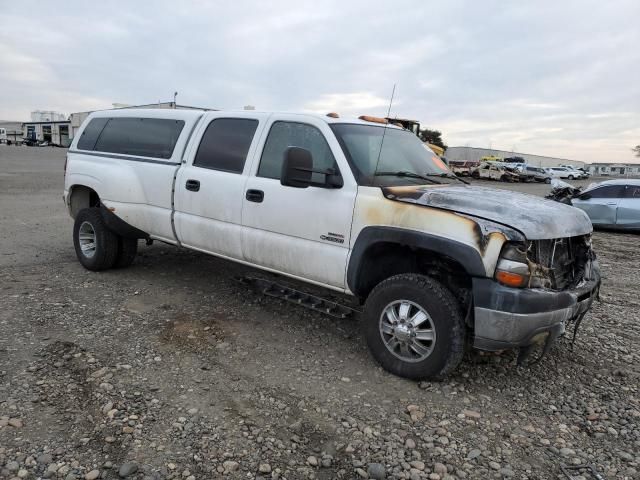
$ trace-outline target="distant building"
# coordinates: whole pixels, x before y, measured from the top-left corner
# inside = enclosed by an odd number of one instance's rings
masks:
[[[22,132],[23,138],[33,140],[39,143],[46,142],[64,147],[70,146],[70,120],[63,120],[61,121],[38,121],[26,122],[22,124]]]
[[[158,102],[158,103],[139,105],[129,105],[118,103],[112,104],[114,108],[112,109],[138,108],[145,108],[152,109],[156,108],[163,109],[187,109],[210,110],[217,110],[208,108],[188,106],[176,104],[173,102]],[[83,112],[72,113],[69,117],[71,126],[70,135],[70,139],[72,140],[84,121],[93,111],[87,111]]]
[[[30,116],[31,118],[31,122],[37,123],[40,122],[51,122],[64,121],[68,120],[67,116],[61,113],[53,111],[36,110],[31,112]]]
[[[522,153],[501,150],[469,147],[464,146],[460,147],[448,147],[444,155],[449,162],[454,161],[470,161],[477,162],[483,157],[493,156],[502,158],[515,157],[522,157],[528,164],[540,167],[549,167],[563,165],[571,165],[578,168],[586,166],[585,162],[576,160]]]
[[[596,163],[588,165],[588,171],[595,176],[640,176],[640,163]]]

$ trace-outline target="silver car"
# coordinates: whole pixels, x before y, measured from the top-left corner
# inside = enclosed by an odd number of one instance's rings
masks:
[[[611,180],[591,185],[577,196],[572,199],[572,205],[586,212],[595,227],[599,227],[640,231],[640,179],[620,179],[618,180]]]

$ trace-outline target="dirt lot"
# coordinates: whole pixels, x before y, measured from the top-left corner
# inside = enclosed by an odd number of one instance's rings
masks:
[[[528,368],[516,368],[514,354],[485,357],[471,354],[445,383],[415,383],[387,374],[372,361],[360,336],[357,318],[340,321],[256,295],[232,279],[246,270],[228,262],[161,244],[142,246],[136,262],[129,269],[96,273],[84,270],[75,258],[71,237],[72,222],[62,204],[64,149],[0,146],[0,451],[0,478],[96,479],[100,478],[179,478],[186,480],[217,478],[372,478],[437,479],[489,478],[562,479],[560,465],[593,464],[605,478],[640,478],[640,333],[638,288],[640,284],[640,236],[597,232],[594,239],[604,274],[602,298],[586,319],[573,352],[563,339],[541,363]],[[492,185],[544,193],[548,187],[541,185]]]

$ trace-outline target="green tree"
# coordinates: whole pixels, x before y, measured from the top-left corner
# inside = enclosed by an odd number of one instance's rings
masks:
[[[446,150],[447,146],[443,141],[441,132],[436,130],[432,130],[425,128],[420,131],[420,137],[423,141],[440,147]]]
[[[638,145],[633,148],[632,149],[632,150],[638,158],[639,156],[640,158],[640,145]]]

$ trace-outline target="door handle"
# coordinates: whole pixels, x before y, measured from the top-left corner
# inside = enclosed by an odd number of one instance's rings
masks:
[[[607,202],[607,205],[613,206],[617,205],[617,202]]]
[[[262,202],[264,198],[264,193],[262,190],[250,189],[246,191],[246,199],[249,201],[258,203],[262,203]]]
[[[187,190],[196,192],[199,191],[200,187],[200,183],[198,180],[188,179],[186,182],[185,186]]]

